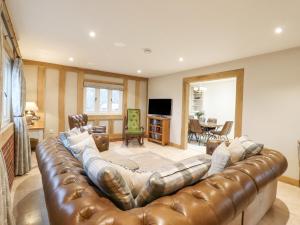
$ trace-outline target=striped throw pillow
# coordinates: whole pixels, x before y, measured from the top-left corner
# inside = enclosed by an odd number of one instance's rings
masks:
[[[88,176],[96,186],[114,202],[120,209],[127,210],[135,207],[135,203],[131,191],[126,182],[118,171],[118,170],[114,168],[112,164],[102,159],[98,152],[91,148],[87,148],[83,153],[82,160],[83,158],[83,165],[84,169]]]
[[[168,195],[188,185],[193,184],[197,182],[205,175],[209,168],[210,164],[210,159],[205,157],[199,157],[192,160],[188,159],[174,164],[174,165],[163,172],[156,172],[149,178],[145,187],[143,188],[135,199],[135,203],[137,207],[141,207],[162,196]]]
[[[239,140],[241,144],[245,150],[245,154],[244,158],[248,158],[249,157],[260,153],[264,146],[263,144],[260,144],[253,141],[248,138],[248,136],[243,136],[239,138]]]

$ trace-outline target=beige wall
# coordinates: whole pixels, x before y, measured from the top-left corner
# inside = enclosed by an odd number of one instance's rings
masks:
[[[251,138],[262,143],[267,147],[281,151],[288,158],[289,166],[286,175],[293,178],[298,179],[298,170],[297,141],[300,137],[300,106],[299,102],[300,96],[300,48],[296,48],[279,52],[252,57],[234,61],[173,74],[149,79],[149,98],[153,98],[160,97],[173,99],[173,109],[171,123],[171,142],[180,144],[181,136],[182,89],[183,78],[192,76],[203,75],[211,73],[244,68],[245,72],[244,85],[244,98],[243,113],[242,134],[247,134]],[[165,88],[166,82],[170,88]]]
[[[59,107],[59,85],[60,68],[45,67],[45,84],[44,88],[45,98],[45,136],[54,135],[58,134],[59,130],[59,111],[61,110]],[[69,128],[67,115],[77,113],[77,98],[78,90],[77,86],[78,78],[78,72],[65,70],[65,78],[64,91],[65,89],[64,108],[65,112],[64,115],[65,130]],[[128,80],[127,106],[133,108],[140,108],[142,113],[141,121],[144,126],[146,119],[147,93],[147,81],[144,80],[138,81],[139,93],[136,92],[136,80],[126,77]],[[33,101],[37,102],[38,88],[37,89],[38,81],[38,65],[27,65],[25,61],[24,70],[27,85],[26,94],[26,101]],[[118,118],[110,119],[104,119],[98,118],[95,120],[89,122],[98,125],[106,125],[111,137],[118,139],[122,137],[123,125],[122,115]],[[84,75],[84,79],[98,80],[123,83],[124,79],[125,78],[113,77],[88,73]],[[135,100],[139,98],[139,102]]]

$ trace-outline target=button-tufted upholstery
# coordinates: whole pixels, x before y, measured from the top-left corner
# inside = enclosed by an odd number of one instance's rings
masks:
[[[88,117],[87,114],[79,114],[77,115],[69,115],[68,117],[69,125],[70,129],[72,129],[76,127],[79,128],[83,126],[86,126],[88,121]]]
[[[287,160],[278,152],[270,150],[263,150],[260,155],[251,157],[228,168],[222,173],[209,177],[202,181],[194,185],[182,189],[175,194],[158,199],[144,207],[125,211],[119,209],[97,189],[93,186],[79,163],[63,146],[59,144],[55,138],[50,138],[38,145],[37,152],[38,163],[42,176],[43,184],[50,223],[54,225],[158,225],[224,225],[229,223],[243,211],[256,197],[259,191],[264,188],[267,184],[273,181],[285,171],[287,167]]]

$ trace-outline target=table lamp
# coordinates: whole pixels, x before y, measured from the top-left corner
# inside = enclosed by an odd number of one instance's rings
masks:
[[[38,110],[37,104],[34,102],[26,102],[25,109],[26,120],[28,125],[33,125],[33,121],[32,120],[34,116],[35,118],[36,114],[35,114]]]

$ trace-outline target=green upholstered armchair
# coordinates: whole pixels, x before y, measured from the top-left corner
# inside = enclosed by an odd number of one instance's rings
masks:
[[[140,121],[140,109],[128,109],[127,111],[127,115],[125,116],[124,123],[124,130],[123,135],[124,133],[124,139],[127,146],[130,139],[137,139],[140,145],[143,145],[144,143],[144,128],[141,126]]]

